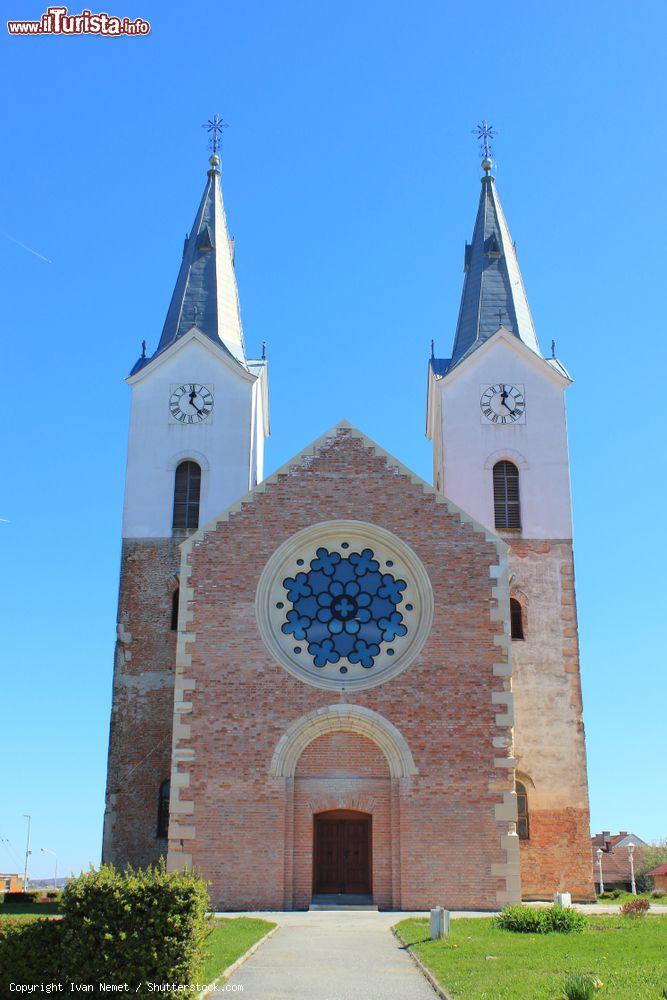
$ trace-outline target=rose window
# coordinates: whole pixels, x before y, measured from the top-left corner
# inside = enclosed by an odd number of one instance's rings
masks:
[[[358,664],[364,669],[371,670],[382,648],[390,657],[395,652],[390,644],[398,637],[407,636],[413,604],[404,602],[403,594],[408,584],[392,573],[393,561],[389,559],[383,567],[371,548],[349,552],[350,544],[344,541],[341,545],[342,553],[325,547],[318,548],[307,569],[284,579],[285,601],[280,602],[287,610],[281,631],[304,643],[316,667],[321,668],[329,664],[339,664],[340,673],[347,673],[349,664]]]
[[[392,533],[373,525],[355,521],[336,521],[310,526],[283,543],[267,563],[258,584],[256,609],[260,632],[273,657],[298,678],[321,687],[366,688],[381,682],[405,669],[419,652],[429,632],[433,610],[433,596],[428,576],[416,553]]]

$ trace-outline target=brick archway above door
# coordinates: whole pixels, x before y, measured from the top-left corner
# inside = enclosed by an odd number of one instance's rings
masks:
[[[293,778],[299,757],[304,749],[316,738],[329,732],[342,731],[352,732],[370,739],[378,745],[385,755],[391,778],[408,778],[418,773],[408,744],[398,729],[380,714],[362,706],[338,703],[306,714],[295,721],[282,736],[275,748],[270,767],[270,774],[274,777]]]

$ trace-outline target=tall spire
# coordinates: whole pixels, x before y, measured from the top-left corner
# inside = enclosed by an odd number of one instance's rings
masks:
[[[220,159],[216,151],[211,154],[206,186],[191,231],[185,242],[182,262],[156,354],[163,350],[194,326],[214,341],[222,344],[236,360],[245,365],[246,359],[234,265],[233,245],[228,233],[221,188]]]
[[[484,175],[481,179],[482,188],[472,241],[465,249],[464,284],[451,361],[452,366],[503,327],[512,333],[536,353],[540,352],[518,262],[516,252],[495,186],[491,170],[493,166],[487,139],[494,134],[484,121],[484,128],[481,132]]]

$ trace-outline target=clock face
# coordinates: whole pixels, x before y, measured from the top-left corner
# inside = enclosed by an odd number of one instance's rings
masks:
[[[194,382],[172,385],[169,403],[170,421],[185,424],[198,424],[210,422],[214,403],[211,387]]]
[[[500,382],[483,386],[480,401],[483,421],[499,425],[518,422],[525,423],[525,402],[523,386]]]

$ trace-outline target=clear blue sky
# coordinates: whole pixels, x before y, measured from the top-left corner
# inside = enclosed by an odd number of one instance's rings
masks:
[[[249,349],[269,344],[273,429],[266,471],[276,467],[344,416],[423,476],[430,478],[430,446],[424,437],[426,364],[431,337],[445,356],[451,345],[462,281],[463,244],[471,236],[479,190],[477,147],[470,130],[484,116],[496,126],[497,183],[514,237],[542,347],[553,338],[576,383],[568,392],[582,660],[593,829],[631,829],[647,839],[665,836],[664,447],[664,198],[658,195],[667,157],[662,99],[667,8],[660,2],[511,2],[490,5],[384,0],[321,2],[175,3],[117,0],[101,9],[152,21],[149,38],[3,38],[0,60],[3,100],[0,241],[4,338],[2,540],[3,561],[0,833],[22,855],[26,813],[33,814],[34,875],[53,872],[41,846],[57,851],[62,872],[99,860],[110,699],[129,391],[123,381],[145,338],[155,348],[205,176],[208,149],[201,123],[218,111],[226,120],[223,181]],[[43,5],[9,0],[4,16],[39,17]],[[0,843],[0,870],[17,866]]]

